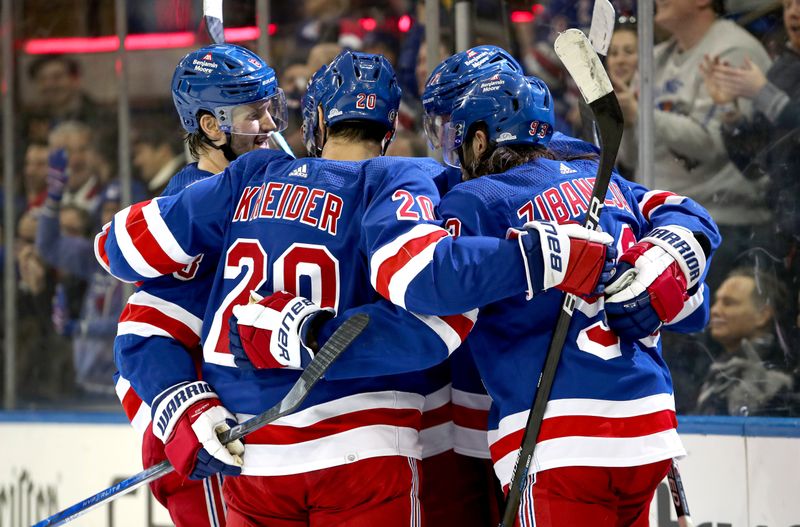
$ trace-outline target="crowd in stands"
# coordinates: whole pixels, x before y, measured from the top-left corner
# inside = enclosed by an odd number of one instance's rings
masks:
[[[730,12],[722,0],[702,2],[655,2],[656,42],[653,77],[655,146],[652,187],[692,197],[709,210],[724,236],[705,285],[713,308],[707,331],[692,336],[663,334],[665,359],[673,371],[679,413],[750,416],[800,416],[800,328],[800,5],[800,0],[783,0],[754,17],[748,12]],[[18,175],[13,193],[16,206],[16,239],[4,249],[14,251],[17,294],[17,329],[16,380],[20,407],[114,402],[112,343],[128,289],[99,268],[94,258],[92,236],[122,205],[122,191],[118,177],[118,137],[116,107],[93,101],[87,75],[71,55],[35,56],[25,73],[34,92],[16,117]],[[398,133],[388,155],[426,156],[420,96],[428,76],[423,1],[307,0],[293,3],[273,2],[272,18],[280,24],[271,44],[271,61],[289,103],[289,128],[283,133],[294,153],[305,156],[300,114],[301,99],[310,76],[345,47],[385,55],[396,68],[403,91]],[[513,50],[528,73],[546,80],[556,100],[557,130],[593,140],[591,116],[551,48],[558,30],[590,26],[592,1],[555,0],[539,5],[524,2],[527,15],[514,17],[505,25],[494,1],[474,1],[478,21],[473,44],[493,43]],[[171,101],[166,100],[158,112],[140,110],[133,100],[130,161],[134,176],[132,201],[158,196],[187,157]],[[642,180],[638,159],[639,76],[635,1],[614,1],[619,20],[605,61],[627,123],[616,168],[628,180]],[[442,1],[440,60],[454,52],[452,2]],[[141,16],[134,23],[141,32],[160,30],[156,20]],[[136,14],[149,2],[139,2]]]

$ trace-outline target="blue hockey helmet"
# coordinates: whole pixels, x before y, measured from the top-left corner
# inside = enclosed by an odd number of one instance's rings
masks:
[[[481,122],[486,125],[489,142],[495,145],[528,144],[548,145],[553,133],[554,116],[553,101],[548,87],[542,80],[536,77],[507,72],[491,72],[475,80],[463,96],[456,100],[449,121],[443,126],[442,141],[443,159],[449,166],[460,167],[458,152],[474,124]]]
[[[259,129],[259,121],[269,117],[274,123],[271,131],[285,130],[288,120],[284,94],[278,86],[274,70],[258,55],[243,47],[231,44],[213,44],[191,52],[182,58],[175,70],[171,85],[174,103],[180,117],[183,128],[191,133],[198,129],[198,115],[200,111],[206,111],[217,117],[222,132],[255,135],[264,132]]]
[[[401,95],[401,91],[391,64],[381,55],[363,53],[344,50],[327,65],[320,68],[312,77],[302,103],[304,139],[309,154],[318,155],[324,145],[317,145],[318,114],[316,109],[321,106],[323,123],[328,127],[341,121],[369,121],[385,126],[387,133],[382,146],[384,152],[393,137]]]
[[[427,81],[422,97],[422,101],[425,112],[423,119],[424,130],[431,148],[440,148],[442,127],[448,119],[456,99],[462,96],[475,79],[487,73],[505,71],[523,75],[522,67],[511,54],[502,48],[490,45],[482,45],[455,54],[441,62],[432,72]]]

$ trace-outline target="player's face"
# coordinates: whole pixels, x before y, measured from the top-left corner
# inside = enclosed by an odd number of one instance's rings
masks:
[[[270,148],[269,136],[274,132],[285,130],[287,122],[287,113],[285,100],[283,92],[279,90],[276,94],[268,98],[250,103],[239,105],[219,110],[226,113],[224,121],[231,134],[231,146],[234,152],[240,155],[255,149]]]
[[[423,126],[428,143],[431,149],[435,150],[442,147],[443,134],[445,126],[450,120],[450,115],[435,115],[426,113],[423,117]]]
[[[263,101],[257,103],[235,106],[233,113],[233,125],[231,130],[232,138],[232,148],[238,155],[251,150],[262,148],[268,148],[268,142],[269,134],[277,130],[276,124],[269,112],[267,102]]]
[[[771,316],[766,307],[758,306],[753,302],[753,296],[755,285],[753,278],[741,276],[735,276],[727,279],[722,283],[715,295],[715,302],[711,308],[709,327],[713,338],[725,346],[736,345],[744,338],[750,338],[758,334],[769,322]]]
[[[609,74],[615,81],[629,85],[637,69],[638,60],[637,35],[633,30],[618,30],[613,34],[608,53],[608,66]]]

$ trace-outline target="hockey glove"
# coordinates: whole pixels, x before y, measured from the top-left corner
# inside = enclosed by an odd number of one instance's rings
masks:
[[[236,364],[241,368],[253,368],[257,369],[276,368],[303,369],[314,358],[314,351],[306,344],[309,330],[312,325],[334,317],[334,309],[320,307],[310,300],[282,291],[263,298],[252,298],[258,302],[234,307],[230,325],[230,350],[234,357]]]
[[[159,395],[153,403],[153,432],[165,445],[165,454],[178,473],[191,479],[203,479],[217,473],[230,476],[240,475],[243,463],[244,445],[239,439],[224,445],[218,440],[218,434],[228,430],[237,423],[235,417],[223,407],[216,394],[207,383],[199,381],[178,384]]]
[[[48,159],[47,188],[47,194],[49,198],[55,202],[59,202],[62,200],[68,178],[66,171],[67,163],[67,155],[64,149],[58,149],[51,152]]]
[[[517,236],[528,270],[528,299],[540,291],[555,287],[563,291],[581,296],[598,295],[603,293],[604,285],[613,268],[617,251],[612,247],[613,237],[606,233],[588,229],[577,224],[560,224],[542,221],[533,221],[525,224],[522,231],[509,229],[509,237]]]
[[[606,289],[605,308],[608,326],[620,337],[627,340],[641,339],[656,332],[662,324],[670,322],[681,312],[688,297],[687,290],[698,284],[706,265],[706,257],[700,244],[689,230],[679,226],[668,226],[654,229],[647,236],[624,252]]]

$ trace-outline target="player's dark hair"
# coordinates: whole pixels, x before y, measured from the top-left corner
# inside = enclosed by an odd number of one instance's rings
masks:
[[[713,10],[718,16],[722,16],[725,15],[726,10],[725,9],[724,0],[712,0],[711,5],[711,6]]]
[[[352,120],[348,120],[335,123],[330,126],[328,130],[328,134],[329,138],[334,138],[348,142],[370,142],[380,145],[388,130],[384,125],[372,121]]]
[[[498,174],[539,158],[567,161],[597,159],[597,155],[592,153],[567,156],[560,156],[555,152],[542,145],[536,144],[514,144],[497,146],[491,142],[489,148],[478,158],[469,160],[468,175],[470,180],[475,178],[490,174]],[[475,135],[478,130],[488,132],[485,122],[479,122],[470,127],[464,145],[470,148]],[[461,159],[462,165],[465,161],[463,154]]]
[[[201,127],[199,127],[193,132],[185,134],[184,139],[191,156],[195,159],[199,159],[202,153],[208,148],[209,140],[203,131]],[[202,110],[196,115],[198,124],[201,118],[204,114],[212,115],[209,112]]]

